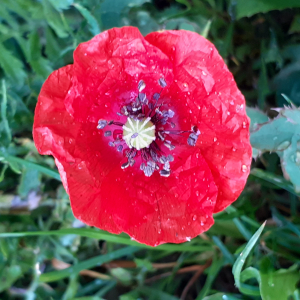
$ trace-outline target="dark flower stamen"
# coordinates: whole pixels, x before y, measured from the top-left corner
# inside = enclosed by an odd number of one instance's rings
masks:
[[[165,154],[165,151],[171,151],[175,149],[175,145],[168,139],[168,135],[181,135],[184,133],[190,133],[186,143],[191,146],[195,146],[201,131],[194,125],[191,130],[184,131],[180,130],[170,130],[163,127],[168,124],[171,128],[175,128],[175,123],[167,121],[175,116],[175,112],[171,109],[166,109],[163,102],[158,105],[161,93],[167,84],[164,78],[160,78],[158,82],[162,89],[160,93],[154,93],[153,98],[154,102],[147,99],[146,93],[140,92],[145,89],[146,85],[144,81],[140,80],[138,84],[138,97],[130,103],[122,106],[118,115],[127,117],[127,122],[124,124],[113,120],[109,121],[99,119],[97,128],[102,129],[109,125],[123,126],[123,133],[114,129],[113,134],[111,130],[105,131],[104,136],[109,137],[113,135],[114,141],[109,141],[109,146],[115,147],[118,152],[126,151],[123,153],[128,160],[120,166],[123,169],[134,165],[136,161],[134,158],[139,152],[141,161],[140,165],[140,169],[144,172],[145,176],[150,177],[156,170],[160,170],[159,172],[161,176],[166,177],[170,176],[171,172],[170,162],[174,161],[173,155],[169,154]],[[162,145],[168,150],[161,150]],[[157,143],[156,139],[161,142]]]

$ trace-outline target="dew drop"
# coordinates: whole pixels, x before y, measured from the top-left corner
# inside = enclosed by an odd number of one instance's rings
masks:
[[[215,138],[214,136],[214,142],[218,141],[217,140],[216,136]]]
[[[241,105],[237,105],[236,108],[236,112],[240,112],[243,108],[244,105],[243,104]]]
[[[233,147],[232,150],[234,152],[236,152],[236,148]]]
[[[242,165],[242,172],[246,172],[248,168],[247,167],[246,165]]]
[[[196,191],[196,195],[198,198],[199,194],[199,191]]]
[[[246,128],[246,122],[243,122],[242,125],[243,128]]]
[[[194,215],[193,217],[193,221],[196,221],[197,217],[197,215]]]
[[[207,73],[204,71],[202,71],[202,74],[205,76],[207,76]]]
[[[186,237],[187,242],[188,241],[191,241],[191,237]]]
[[[158,234],[161,234],[161,229],[158,229]]]

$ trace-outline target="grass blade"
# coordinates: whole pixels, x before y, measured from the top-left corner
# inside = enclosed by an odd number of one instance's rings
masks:
[[[212,246],[208,245],[189,245],[189,243],[183,244],[166,244],[155,247],[148,246],[144,244],[141,244],[132,240],[127,237],[123,237],[118,235],[111,234],[95,229],[90,228],[86,228],[80,229],[71,228],[69,229],[65,229],[49,231],[38,231],[28,232],[6,233],[0,233],[0,238],[9,237],[20,237],[33,236],[52,235],[61,236],[69,234],[77,234],[81,236],[98,239],[104,240],[109,242],[116,243],[150,249],[155,250],[163,250],[173,252],[179,251],[194,252],[212,251]]]
[[[252,237],[247,244],[245,248],[239,256],[235,263],[234,263],[232,271],[234,276],[235,282],[235,284],[239,290],[243,293],[252,295],[260,295],[259,291],[258,290],[258,294],[257,294],[257,290],[256,288],[254,292],[251,286],[247,287],[243,286],[240,279],[241,279],[241,272],[246,259],[259,238],[265,226],[266,222],[264,222],[261,226],[255,233]]]

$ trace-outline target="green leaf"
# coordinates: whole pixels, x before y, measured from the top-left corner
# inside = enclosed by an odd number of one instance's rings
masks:
[[[60,14],[56,11],[52,5],[49,1],[50,0],[43,0],[42,3],[44,16],[50,27],[54,30],[58,37],[62,38],[66,38],[68,35],[68,34],[61,19]]]
[[[22,62],[9,51],[0,43],[0,66],[4,71],[7,77],[13,81],[11,82],[15,82],[20,85],[23,84],[25,77],[26,79],[26,74],[23,69],[23,65]]]
[[[289,178],[293,184],[295,188],[296,193],[300,193],[300,149],[298,149],[298,143],[300,139],[295,136],[293,136],[291,145],[283,152],[282,159],[282,168],[285,173]]]
[[[300,193],[300,150],[299,146],[300,142],[300,138],[299,134],[300,130],[300,109],[293,106],[283,109],[279,109],[279,115],[274,119],[267,123],[262,124],[257,130],[251,133],[250,141],[252,146],[262,152],[267,151],[277,152],[277,154],[282,158],[282,168],[285,175],[290,179],[294,186],[296,193]]]
[[[289,8],[293,8],[300,7],[300,2],[297,0],[284,0],[286,1],[278,0],[236,0],[236,6],[237,18],[248,17],[258,13],[265,13],[272,10],[281,10]]]
[[[45,79],[46,79],[53,70],[50,65],[49,61],[42,57],[41,53],[42,49],[41,48],[41,44],[39,36],[37,32],[33,32],[29,35],[29,39],[28,44],[29,42],[28,60],[35,73],[42,76],[44,80]]]
[[[101,31],[98,22],[94,16],[84,7],[79,4],[75,3],[74,5],[82,15],[87,21],[89,25],[89,29],[92,34],[95,35],[99,34]]]
[[[114,268],[110,271],[113,276],[125,286],[128,286],[133,283],[132,282],[133,279],[131,273],[127,270],[123,268]]]
[[[26,168],[31,168],[36,170],[57,180],[62,181],[58,172],[50,169],[46,167],[40,165],[33,162],[28,161],[24,159],[3,153],[2,154],[0,150],[0,158],[3,157],[5,161],[9,163],[11,167],[15,167],[17,173],[21,173],[21,171],[19,167],[16,166],[22,165]]]
[[[37,236],[45,236],[50,235],[63,236],[69,234],[76,234],[82,236],[96,239],[109,241],[109,242],[140,247],[153,250],[163,250],[173,252],[178,251],[195,252],[210,251],[213,249],[211,245],[190,245],[190,243],[180,244],[166,244],[155,247],[148,246],[131,240],[130,238],[116,235],[105,232],[95,229],[90,228],[86,228],[78,229],[73,228],[69,229],[65,229],[49,231],[39,231],[27,232],[5,233],[0,233],[0,237],[14,237]]]
[[[54,6],[57,11],[60,11],[68,9],[72,4],[73,4],[74,0],[49,0],[53,6]]]
[[[272,151],[272,152],[285,150],[291,144],[293,136],[298,134],[296,133],[300,131],[300,109],[287,109],[281,111],[277,118],[273,119],[268,123],[262,125],[255,131],[251,133],[250,141],[252,146],[262,151]]]
[[[100,10],[101,18],[104,29],[108,29],[109,28],[122,26],[122,20],[121,15],[123,11],[126,7],[140,6],[144,3],[149,2],[149,0],[115,0],[113,1],[109,0],[105,0],[101,3]]]
[[[250,126],[250,132],[254,131],[258,126],[256,125],[260,124],[270,121],[267,115],[263,112],[257,108],[247,107],[246,108],[246,112],[251,121]]]
[[[7,91],[5,81],[3,78],[2,82],[1,87],[2,85],[2,92],[1,111],[1,120],[0,125],[1,123],[0,131],[0,135],[2,135],[1,132],[2,131],[1,128],[3,125],[3,130],[6,136],[4,140],[2,136],[1,139],[2,143],[7,145],[11,142],[12,138],[12,136],[8,121],[7,116]]]
[[[22,275],[22,272],[20,266],[16,265],[15,266],[7,267],[4,269],[0,278],[1,285],[0,286],[0,292],[1,292],[11,287],[16,280]]]
[[[260,273],[261,281],[260,287],[261,295],[263,300],[288,300],[290,296],[292,296],[294,292],[297,288],[297,284],[300,280],[300,273],[298,269],[297,265],[292,266],[288,269],[282,269],[275,271],[268,257],[262,261]]]
[[[26,168],[22,173],[20,183],[18,187],[18,192],[21,197],[26,197],[29,193],[30,191],[34,190],[38,190],[39,187],[41,183],[41,173],[36,169],[30,168]],[[33,160],[32,158],[28,158],[28,159]]]
[[[297,196],[300,196],[300,194],[295,192],[293,185],[281,176],[276,175],[270,172],[265,171],[257,168],[253,168],[255,169],[252,169],[250,174],[256,177],[264,180],[273,184],[279,188],[280,188],[284,189],[293,194]]]
[[[240,291],[245,294],[250,295],[259,295],[259,294],[258,290],[257,290],[251,286],[246,285],[242,284],[241,279],[241,272],[246,259],[259,238],[265,226],[265,222],[261,226],[255,233],[249,241],[244,249],[240,254],[233,266],[232,272],[234,276],[235,284]]]

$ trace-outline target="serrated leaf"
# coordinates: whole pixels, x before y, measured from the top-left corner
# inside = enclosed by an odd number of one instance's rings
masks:
[[[8,50],[0,43],[0,66],[4,71],[7,77],[11,79],[14,83],[15,82],[20,85],[23,84],[25,77],[26,79],[26,74],[23,69],[23,65],[21,61],[17,58]]]
[[[297,193],[300,193],[300,149],[298,149],[297,144],[297,143],[300,139],[300,138],[295,135],[292,139],[291,145],[284,151],[283,150],[282,161],[282,168],[284,172],[288,178],[293,184]]]
[[[300,7],[300,3],[299,0],[284,0],[286,1],[278,0],[250,0],[252,1],[246,0],[236,0],[236,4],[237,18],[248,17],[258,13],[265,13],[272,10],[281,10],[289,8],[293,8]]]
[[[269,122],[259,126],[257,130],[251,133],[250,141],[252,146],[262,151],[282,151],[288,147],[291,143],[293,136],[300,132],[300,110],[296,109],[287,109],[281,111],[277,118],[274,119]]]
[[[267,115],[263,112],[257,108],[247,107],[246,108],[246,112],[251,121],[250,126],[250,132],[255,130],[256,129],[258,124],[262,124],[263,123],[268,122],[269,119]]]

